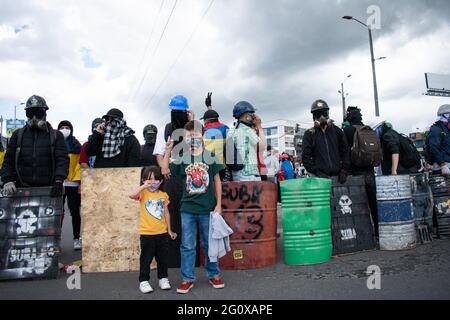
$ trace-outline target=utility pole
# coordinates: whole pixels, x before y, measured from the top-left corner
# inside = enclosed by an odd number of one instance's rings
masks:
[[[337,92],[341,93],[342,99],[343,117],[344,121],[345,120],[346,110],[346,95],[344,89],[344,85],[345,81],[347,81],[353,75],[349,74],[346,79],[342,82],[341,83],[341,90]]]

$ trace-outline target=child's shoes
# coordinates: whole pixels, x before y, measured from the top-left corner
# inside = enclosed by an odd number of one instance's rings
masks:
[[[141,282],[139,288],[141,292],[145,294],[153,292],[153,289],[148,281],[143,281],[145,282]]]
[[[163,290],[170,290],[171,288],[171,286],[168,279],[166,278],[164,278],[159,280],[159,287]]]

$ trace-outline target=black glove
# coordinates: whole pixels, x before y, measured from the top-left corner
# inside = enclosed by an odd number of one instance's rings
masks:
[[[212,106],[212,92],[208,92],[207,97],[205,100],[205,104],[208,108]]]
[[[58,180],[54,183],[51,193],[51,196],[54,197],[61,197],[63,194],[63,182]]]
[[[346,171],[347,170],[341,170],[338,177],[338,180],[340,184],[345,184],[347,180],[347,175],[348,175]]]

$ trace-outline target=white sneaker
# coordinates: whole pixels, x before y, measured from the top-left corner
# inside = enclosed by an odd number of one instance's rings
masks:
[[[171,288],[171,286],[168,279],[166,278],[164,278],[159,280],[159,287],[163,290],[170,290]]]
[[[79,239],[75,239],[74,242],[74,250],[77,251],[81,250],[82,248],[81,240]]]
[[[145,294],[153,292],[153,288],[151,286],[148,281],[143,281],[145,282],[141,282],[139,288],[141,292]]]

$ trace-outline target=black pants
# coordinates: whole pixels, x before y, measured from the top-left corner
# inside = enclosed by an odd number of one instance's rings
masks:
[[[378,215],[377,199],[376,192],[377,194],[376,185],[376,181],[374,172],[375,171],[371,170],[366,172],[353,172],[354,176],[364,176],[365,180],[365,187],[368,199],[369,206],[374,226],[375,235],[378,237],[379,236]]]
[[[158,279],[168,278],[168,265],[169,243],[169,237],[168,233],[158,235],[141,235],[140,238],[141,249],[140,260],[140,267],[139,282],[148,281],[150,280],[150,265],[154,257],[156,259],[157,265]]]
[[[67,196],[68,206],[72,217],[73,237],[75,239],[79,239],[80,237],[81,218],[80,214],[81,196],[79,193],[79,187],[72,187],[68,186],[70,187],[65,187],[64,200],[64,204]]]

